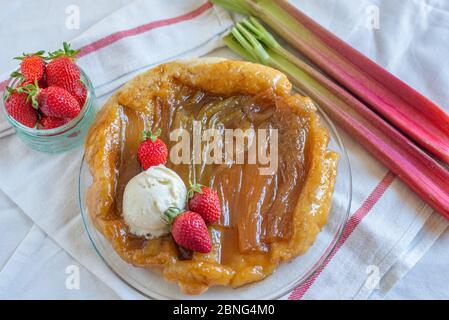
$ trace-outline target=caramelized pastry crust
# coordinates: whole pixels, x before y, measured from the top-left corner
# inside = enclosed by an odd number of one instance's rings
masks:
[[[328,149],[329,133],[322,125],[313,103],[307,98],[297,94],[291,94],[291,84],[283,74],[270,68],[246,62],[216,59],[198,59],[164,64],[137,76],[116,92],[103,107],[89,133],[86,145],[86,159],[93,177],[93,182],[87,193],[87,207],[96,228],[108,239],[115,250],[124,260],[136,266],[160,271],[165,279],[178,283],[184,293],[199,294],[216,285],[237,287],[263,279],[272,273],[279,264],[305,253],[312,244],[327,220],[335,181],[338,155]],[[200,121],[203,128],[228,129],[278,129],[278,170],[273,174],[261,176],[259,164],[174,164],[169,161],[166,165],[176,171],[186,184],[191,180],[210,186],[218,192],[222,206],[221,221],[210,228],[214,248],[207,254],[194,253],[186,259],[170,236],[147,240],[132,235],[122,219],[122,197],[127,182],[141,171],[136,155],[142,129],[162,129],[162,138],[170,149],[178,142],[169,140],[170,131],[181,128],[192,132],[193,120]],[[202,141],[202,147],[207,149],[208,143]]]

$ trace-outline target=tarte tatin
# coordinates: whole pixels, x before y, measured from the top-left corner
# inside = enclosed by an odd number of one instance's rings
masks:
[[[326,222],[331,203],[336,174],[338,155],[328,149],[329,132],[321,123],[315,107],[309,98],[291,92],[292,87],[285,75],[273,69],[257,64],[213,58],[166,63],[140,74],[112,95],[97,116],[95,123],[90,130],[86,144],[86,159],[94,180],[87,193],[87,207],[95,226],[108,240],[122,259],[136,266],[158,271],[166,280],[178,283],[185,294],[200,294],[212,286],[226,286],[237,287],[261,280],[270,275],[279,265],[305,253],[313,243]],[[142,171],[136,157],[136,153],[142,130],[161,128],[161,139],[171,148],[176,142],[169,139],[170,132],[178,128],[191,130],[193,120],[201,121],[204,128],[246,129],[269,128],[278,130],[278,170],[273,174],[261,176],[258,164],[174,164],[168,160],[167,166],[178,174],[186,184],[191,180],[216,189],[221,200],[222,214],[220,221],[210,227],[212,251],[206,254],[186,252],[177,246],[170,235],[148,240],[131,234],[122,217],[122,198],[127,182]]]

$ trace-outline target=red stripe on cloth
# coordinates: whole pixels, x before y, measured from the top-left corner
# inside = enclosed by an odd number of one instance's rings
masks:
[[[371,210],[374,206],[381,198],[385,192],[392,183],[395,177],[395,176],[392,172],[388,172],[379,183],[373,191],[363,203],[361,207],[351,216],[346,225],[341,237],[338,241],[332,253],[328,256],[320,267],[306,282],[294,289],[288,298],[290,300],[299,300],[304,296],[331,260],[344,244],[363,219]]]
[[[111,34],[81,48],[81,51],[77,57],[81,57],[105,47],[124,38],[137,35],[160,27],[167,26],[189,20],[193,19],[200,15],[209,9],[214,5],[210,2],[206,2],[206,3],[194,10],[188,13],[176,17],[163,20],[154,21],[131,29],[119,31]]]
[[[209,9],[213,7],[213,3],[207,2],[195,10],[188,13],[176,17],[163,20],[154,21],[131,29],[119,31],[109,35],[96,41],[81,48],[81,52],[76,56],[79,58],[86,55],[96,51],[122,39],[128,37],[137,35],[160,27],[167,26],[189,20],[193,19],[200,15]],[[8,79],[0,82],[0,91],[3,91],[6,87],[8,83]]]

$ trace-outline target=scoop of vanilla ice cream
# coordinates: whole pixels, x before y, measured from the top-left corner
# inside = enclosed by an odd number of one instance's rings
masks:
[[[125,223],[128,225],[130,232],[138,236],[144,236],[148,239],[159,237],[169,233],[170,229],[163,219],[164,212],[170,207],[177,207],[181,209],[185,207],[187,192],[186,187],[181,178],[172,170],[162,165],[150,167],[147,171],[142,172],[130,180],[126,186],[123,199],[123,215]]]

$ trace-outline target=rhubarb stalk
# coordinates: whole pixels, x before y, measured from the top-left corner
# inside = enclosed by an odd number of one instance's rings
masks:
[[[259,17],[319,68],[373,110],[383,116],[401,131],[435,156],[449,164],[449,115],[436,105],[403,82],[336,37],[284,0],[211,0],[213,2],[233,10]]]
[[[403,134],[348,92],[321,73],[299,59],[289,60],[291,54],[280,46],[275,40],[270,38],[268,32],[251,19],[238,24],[232,30],[231,34],[225,37],[226,44],[238,54],[242,54],[251,61],[265,64],[273,67],[287,74],[295,86],[305,94],[309,96],[335,121],[347,132],[388,168],[400,178],[425,201],[445,217],[449,219],[449,172],[441,165],[418,147]]]

